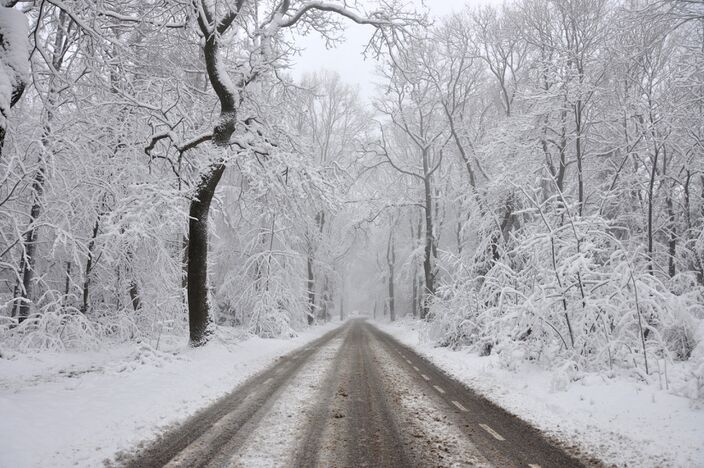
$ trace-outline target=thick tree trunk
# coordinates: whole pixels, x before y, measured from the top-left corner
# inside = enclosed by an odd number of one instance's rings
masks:
[[[210,165],[207,172],[202,175],[194,194],[190,206],[189,234],[188,239],[187,291],[189,315],[190,346],[201,346],[207,342],[210,321],[208,299],[207,257],[208,253],[208,221],[210,205],[218,184],[225,169],[225,159]],[[215,14],[212,10],[213,5],[209,2],[194,2],[199,27],[205,38],[203,52],[208,78],[220,102],[220,113],[219,120],[213,129],[212,141],[217,150],[226,150],[230,143],[230,139],[236,128],[238,107],[241,102],[240,93],[246,83],[239,83],[240,87],[233,87],[224,65],[220,62],[219,51],[219,39],[228,29],[239,12],[232,12],[218,23],[215,32],[210,27]]]
[[[208,338],[208,329],[210,321],[209,312],[207,275],[208,259],[208,220],[210,205],[217,186],[225,169],[224,163],[216,163],[202,176],[190,205],[189,237],[187,275],[187,281],[189,312],[189,328],[191,345],[196,347],[205,344]]]

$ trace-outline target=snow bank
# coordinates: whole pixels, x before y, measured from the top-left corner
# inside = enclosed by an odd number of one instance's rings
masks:
[[[687,467],[704,466],[704,409],[697,407],[695,401],[672,393],[653,384],[639,383],[626,376],[607,377],[594,373],[572,375],[569,369],[545,370],[521,360],[514,360],[510,366],[496,355],[482,357],[474,353],[433,347],[420,338],[423,325],[416,322],[404,321],[391,324],[377,324],[380,328],[416,350],[444,370],[491,400],[551,435],[606,462],[622,466],[657,467],[668,466]]]
[[[100,466],[103,460],[121,451],[131,451],[141,442],[154,437],[173,424],[178,423],[231,390],[245,379],[269,365],[278,357],[322,335],[340,324],[336,323],[311,329],[292,339],[265,339],[220,333],[208,346],[196,349],[189,348],[183,339],[163,336],[158,349],[146,344],[127,345],[100,352],[73,352],[5,355],[0,361],[0,466],[18,468],[40,466]]]

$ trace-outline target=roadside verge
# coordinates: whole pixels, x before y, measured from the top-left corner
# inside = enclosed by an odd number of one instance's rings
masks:
[[[282,356],[339,326],[339,321],[306,330],[293,339],[273,339],[225,337],[217,338],[203,348],[189,349],[183,340],[163,340],[159,349],[143,344],[126,346],[93,352],[25,355],[18,354],[11,359],[0,359],[0,446],[0,466],[24,467],[45,466],[101,466],[104,460],[113,458],[118,452],[131,451],[139,444],[154,437],[225,395],[254,374],[266,368]]]

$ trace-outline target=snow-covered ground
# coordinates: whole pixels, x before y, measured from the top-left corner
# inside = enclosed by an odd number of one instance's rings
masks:
[[[267,339],[219,334],[207,347],[192,350],[182,339],[161,339],[158,348],[146,344],[117,347],[107,351],[74,353],[6,354],[0,361],[0,467],[19,468],[41,466],[101,466],[103,461],[122,451],[129,451],[142,441],[151,439],[171,425],[181,421],[228,392],[248,377],[265,368],[279,357],[335,328],[339,322],[307,330],[294,339]]]
[[[691,400],[660,389],[657,385],[639,383],[625,377],[608,378],[589,374],[574,382],[563,378],[559,372],[551,372],[526,363],[510,370],[499,362],[496,356],[481,357],[476,354],[434,347],[420,339],[420,324],[410,321],[401,321],[393,324],[375,323],[380,328],[419,352],[439,367],[496,403],[551,435],[607,463],[620,466],[655,467],[669,466],[684,467],[704,467],[704,408],[697,407]]]

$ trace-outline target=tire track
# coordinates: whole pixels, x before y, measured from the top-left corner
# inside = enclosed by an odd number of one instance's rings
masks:
[[[276,394],[320,348],[348,329],[344,326],[329,332],[310,343],[304,348],[281,358],[278,363],[249,379],[213,404],[195,414],[180,425],[160,436],[137,454],[130,457],[122,457],[115,461],[120,465],[131,468],[174,466],[203,467],[216,455],[222,447],[236,437],[238,432],[260,409],[265,407]],[[190,446],[190,453],[182,454]]]

